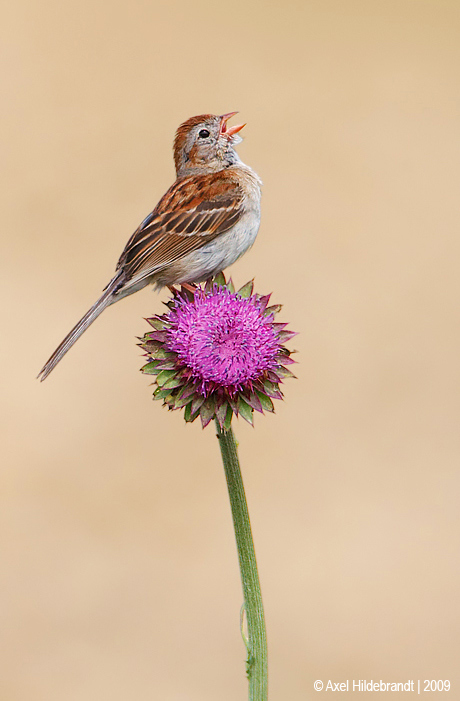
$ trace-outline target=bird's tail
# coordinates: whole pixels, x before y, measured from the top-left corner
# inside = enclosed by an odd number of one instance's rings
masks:
[[[102,311],[114,301],[114,296],[117,290],[122,286],[119,273],[112,280],[105,289],[102,295],[73,328],[64,339],[51,356],[41,370],[37,377],[43,382],[68,351],[85,331],[102,312]]]

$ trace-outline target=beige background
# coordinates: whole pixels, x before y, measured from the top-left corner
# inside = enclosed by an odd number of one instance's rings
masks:
[[[105,312],[43,385],[33,379],[49,354],[108,282],[126,239],[173,181],[171,146],[176,125],[194,113],[237,110],[247,125],[240,155],[264,178],[263,220],[256,246],[231,271],[238,284],[255,276],[258,290],[285,304],[282,316],[298,332],[298,381],[288,382],[276,415],[257,419],[256,428],[236,425],[265,599],[269,639],[271,700],[320,699],[313,681],[450,679],[454,690],[441,698],[459,699],[459,490],[460,344],[459,311],[460,5],[457,0],[315,0],[267,2],[51,1],[18,1],[6,8],[2,20],[1,94],[2,232],[2,414],[0,515],[1,551],[0,700],[5,701],[233,700],[247,697],[238,622],[241,593],[224,480],[213,428],[203,432],[153,403],[135,337],[147,330],[143,317],[162,309],[161,297],[147,289]]]

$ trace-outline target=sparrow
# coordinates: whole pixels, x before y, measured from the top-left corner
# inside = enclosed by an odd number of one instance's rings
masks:
[[[238,112],[231,112],[220,116],[205,114],[190,118],[177,128],[173,149],[176,174],[176,180],[132,235],[118,260],[115,273],[100,297],[63,340],[37,376],[42,381],[46,378],[67,352],[106,307],[150,284],[157,289],[167,286],[202,282],[231,265],[247,251],[255,241],[260,221],[261,180],[255,172],[241,161],[234,147],[243,140],[237,133],[246,125],[228,126],[226,122]]]

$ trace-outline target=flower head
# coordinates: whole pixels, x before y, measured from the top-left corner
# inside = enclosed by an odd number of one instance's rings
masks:
[[[223,429],[229,427],[233,412],[253,424],[253,411],[273,411],[272,398],[283,398],[279,385],[284,377],[294,376],[285,366],[293,362],[290,352],[281,344],[296,334],[285,330],[286,324],[274,323],[275,314],[281,309],[280,305],[268,306],[270,295],[262,296],[253,293],[252,281],[236,292],[231,281],[227,283],[222,273],[204,286],[198,286],[193,290],[182,288],[167,304],[169,313],[148,319],[154,330],[143,337],[141,345],[150,361],[141,369],[144,373],[156,375],[155,399],[160,399],[171,409],[185,408],[185,421],[193,421],[200,415],[204,427],[215,417]]]

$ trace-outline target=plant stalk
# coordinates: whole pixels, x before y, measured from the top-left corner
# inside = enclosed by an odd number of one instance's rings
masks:
[[[216,419],[216,426],[228,488],[237,547],[244,600],[244,607],[247,623],[247,639],[245,639],[247,654],[246,666],[249,683],[249,701],[267,701],[268,689],[267,644],[263,605],[254,547],[247,505],[237,452],[237,446],[232,429],[223,430]]]

